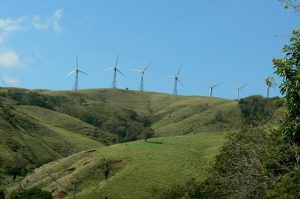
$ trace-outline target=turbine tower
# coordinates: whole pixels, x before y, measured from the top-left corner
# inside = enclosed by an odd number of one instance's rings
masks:
[[[141,70],[136,70],[138,69],[132,70],[139,73],[140,73],[141,78],[140,83],[140,91],[143,92],[144,90],[144,78],[145,72],[149,67],[151,64],[152,63],[148,64],[145,68]]]
[[[177,95],[177,91],[178,83],[179,83],[183,86],[182,82],[180,81],[179,77],[180,71],[181,73],[182,66],[181,66],[178,71],[176,75],[174,76],[167,76],[170,78],[174,78],[174,89],[173,94],[176,95]]]
[[[125,75],[117,68],[118,64],[118,62],[119,56],[117,56],[116,62],[114,67],[106,69],[105,71],[112,70],[113,70],[114,73],[113,74],[112,88],[116,88],[117,86],[117,79],[116,81],[117,76],[117,72],[121,74],[121,75],[125,77]]]
[[[213,89],[218,86],[222,84],[223,83],[217,83],[219,84],[212,85],[208,85],[209,87],[209,96],[212,97],[213,93]]]
[[[240,98],[240,90],[247,86],[249,84],[245,84],[239,87],[235,86],[235,87],[237,94],[237,100],[241,99]]]
[[[75,84],[74,89],[77,90],[78,90],[78,86],[79,82],[78,84],[79,77],[79,73],[81,73],[88,76],[88,74],[80,70],[79,69],[79,65],[77,55],[76,57],[76,69],[72,71],[68,74],[65,76],[67,77],[74,73],[75,73]]]

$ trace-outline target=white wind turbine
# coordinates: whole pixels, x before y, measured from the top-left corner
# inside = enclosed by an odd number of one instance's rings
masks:
[[[140,91],[143,92],[144,90],[144,78],[145,72],[149,67],[151,64],[151,63],[147,65],[144,69],[140,70],[136,69],[132,71],[134,71],[140,73],[141,78],[140,83]]]
[[[183,87],[183,85],[180,79],[179,80],[179,75],[181,71],[182,67],[183,66],[181,66],[178,71],[176,75],[174,76],[168,76],[168,78],[172,78],[173,79],[174,77],[174,89],[173,94],[176,95],[177,95],[177,91],[178,83],[182,85]]]
[[[245,84],[241,86],[232,86],[235,88],[237,95],[237,100],[241,99],[240,98],[240,90],[246,87],[248,84]]]
[[[109,68],[104,71],[106,71],[113,70],[114,74],[113,72],[113,77],[112,88],[116,88],[117,86],[117,78],[116,80],[117,76],[117,72],[121,74],[121,75],[125,77],[125,76],[118,68],[118,62],[119,56],[117,56],[116,62],[114,67]]]
[[[80,70],[79,69],[79,65],[77,55],[76,57],[76,68],[68,74],[65,76],[67,77],[74,73],[75,73],[75,84],[74,89],[77,90],[78,90],[79,73],[81,73],[85,75],[89,76],[88,74]]]
[[[212,85],[208,85],[209,87],[209,96],[212,97],[213,95],[213,89],[218,86],[222,84],[223,83],[217,83],[219,84]]]

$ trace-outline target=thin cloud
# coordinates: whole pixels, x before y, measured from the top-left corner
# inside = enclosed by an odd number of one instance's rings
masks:
[[[55,11],[54,12],[52,15],[45,18],[43,18],[39,15],[35,15],[32,20],[32,24],[35,29],[38,30],[48,30],[52,29],[56,32],[60,32],[64,30],[63,29],[61,25],[60,26],[60,21],[63,16],[63,11],[64,10],[60,9]]]
[[[4,19],[0,19],[0,30],[4,32],[14,32],[22,30],[23,25],[26,20],[26,17],[21,17],[17,19],[12,19],[8,18]]]
[[[1,67],[10,68],[24,68],[25,66],[25,64],[21,62],[21,61],[18,55],[15,51],[11,50],[8,50],[0,52],[0,65]]]
[[[63,11],[62,9],[58,9],[53,12],[50,16],[42,17],[39,15],[34,15],[33,17],[23,16],[16,19],[6,18],[0,18],[0,44],[7,42],[11,35],[16,32],[32,30],[52,30],[56,32],[60,32],[63,31],[63,28],[59,21],[63,18]]]

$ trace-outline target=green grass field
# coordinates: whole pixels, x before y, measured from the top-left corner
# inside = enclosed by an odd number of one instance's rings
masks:
[[[64,168],[57,162],[53,162],[42,167],[34,171],[34,173],[26,178],[22,182],[25,187],[39,186],[47,190],[63,191],[68,193],[68,198],[73,198],[74,184],[77,182],[76,177],[78,174],[78,189],[77,198],[102,198],[107,195],[110,198],[135,198],[139,199],[148,197],[150,192],[153,187],[165,187],[172,184],[180,184],[192,178],[198,180],[202,180],[206,178],[208,174],[208,169],[219,149],[222,145],[224,141],[224,133],[200,133],[190,135],[170,137],[154,138],[150,139],[149,142],[139,141],[120,144],[100,148],[95,151],[77,153],[59,161],[66,167]],[[106,158],[117,161],[108,179],[105,180],[100,168],[101,158]]]

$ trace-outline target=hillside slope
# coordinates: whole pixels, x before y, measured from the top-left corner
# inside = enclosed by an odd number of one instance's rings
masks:
[[[48,162],[67,156],[76,152],[93,148],[98,148],[104,146],[106,142],[111,140],[113,136],[77,119],[70,116],[39,107],[21,106],[12,106],[4,103],[0,108],[0,173],[7,172],[13,175],[23,175],[34,167],[40,166]]]
[[[196,96],[177,96],[159,93],[142,92],[113,89],[88,89],[77,91],[40,91],[41,94],[63,98],[69,101],[73,101],[74,105],[71,107],[64,106],[64,109],[61,108],[57,110],[70,114],[111,133],[116,133],[116,129],[111,127],[113,123],[123,125],[122,121],[132,122],[128,118],[141,123],[145,126],[149,125],[156,132],[156,136],[162,136],[179,135],[203,131],[226,131],[232,129],[238,129],[241,125],[241,117],[239,108],[236,101],[228,100],[219,98],[215,98]],[[92,121],[88,116],[98,119]],[[59,107],[66,104],[60,104]]]
[[[148,197],[151,190],[155,187],[165,187],[172,184],[180,184],[192,178],[196,178],[196,180],[204,180],[207,176],[207,168],[222,145],[224,140],[224,135],[216,133],[203,133],[199,134],[181,136],[157,138],[153,138],[148,142],[140,141],[121,144],[105,147],[92,151],[80,152],[59,161],[66,167],[62,167],[58,162],[53,162],[35,170],[32,174],[22,181],[22,185],[27,188],[37,186],[53,192],[54,195],[58,193],[68,193],[67,198],[73,198],[74,186],[76,184],[78,192],[76,198],[104,198],[105,195],[109,198],[135,198],[139,199]],[[111,160],[112,164],[112,169],[106,181],[101,169],[101,164],[104,158]]]

